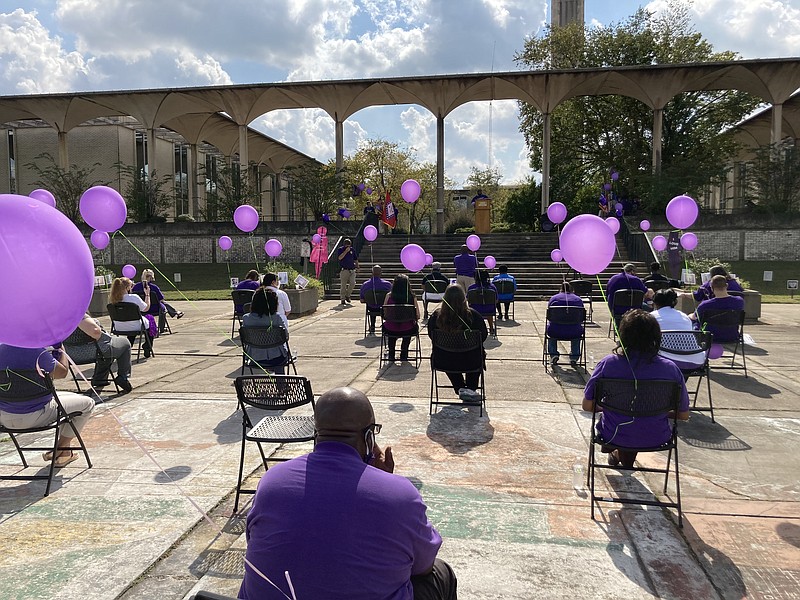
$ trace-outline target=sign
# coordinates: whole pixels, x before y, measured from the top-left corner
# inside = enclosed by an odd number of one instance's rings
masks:
[[[299,275],[294,279],[295,283],[299,289],[305,289],[305,288],[309,282],[307,278],[302,275],[297,274]]]
[[[772,282],[773,280],[773,271],[764,271],[763,274],[763,281],[768,282]]]
[[[105,279],[106,277],[106,285],[110,286],[113,282],[114,277],[113,276],[112,274],[106,274]]]
[[[798,280],[787,280],[787,289],[790,290],[798,290]]]
[[[688,269],[682,269],[681,276],[681,281],[689,285],[696,285],[696,278],[694,272]]]
[[[701,283],[704,284],[710,281],[711,277],[710,272],[705,272],[707,273],[701,273]]]
[[[235,288],[238,286],[239,282],[239,278],[237,277],[231,277],[230,280],[230,286],[231,288]]]
[[[311,250],[311,244],[308,240],[304,240],[300,242],[300,257],[305,258],[310,258]]]
[[[180,283],[181,281],[181,274],[179,273],[174,273],[173,275],[173,279],[175,283]]]
[[[279,272],[277,273],[279,284],[280,285],[288,285],[288,272]]]

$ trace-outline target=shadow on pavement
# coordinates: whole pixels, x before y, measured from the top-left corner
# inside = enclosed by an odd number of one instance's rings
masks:
[[[745,451],[753,449],[750,445],[733,434],[717,421],[715,424],[705,413],[692,412],[689,422],[680,423],[678,430],[678,435],[682,442],[693,447],[727,451]]]
[[[705,543],[693,527],[689,515],[684,515],[684,525],[683,532],[685,537],[695,554],[702,568],[707,574],[722,598],[729,599],[740,599],[748,597],[748,592],[740,570],[728,556],[716,548]]]
[[[711,367],[712,381],[728,389],[753,395],[760,398],[770,398],[774,395],[781,393],[781,390],[768,385],[754,379],[752,375],[746,378],[744,377],[744,373],[738,373],[722,372]]]
[[[428,438],[442,447],[452,454],[463,455],[480,446],[488,443],[494,438],[494,428],[491,423],[487,411],[481,418],[479,407],[454,405],[441,408],[438,412],[431,416],[426,433]]]

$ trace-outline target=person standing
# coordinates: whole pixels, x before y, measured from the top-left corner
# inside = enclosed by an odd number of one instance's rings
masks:
[[[475,281],[474,277],[475,273],[478,268],[478,262],[476,256],[470,252],[468,246],[462,245],[460,254],[455,256],[453,261],[456,274],[456,282],[466,293],[470,286],[474,285]]]
[[[337,249],[337,256],[341,270],[340,273],[341,289],[340,293],[341,305],[346,305],[351,304],[350,296],[355,285],[358,262],[357,256],[349,238],[345,238],[342,243],[341,247]]]

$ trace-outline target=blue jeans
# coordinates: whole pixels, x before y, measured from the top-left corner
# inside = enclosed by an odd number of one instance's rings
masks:
[[[580,337],[576,339],[570,340],[571,347],[570,354],[570,361],[577,361],[580,359],[581,351],[580,347],[581,343]],[[557,357],[561,355],[558,350],[558,340],[552,338],[548,338],[548,345],[547,350],[549,355]]]

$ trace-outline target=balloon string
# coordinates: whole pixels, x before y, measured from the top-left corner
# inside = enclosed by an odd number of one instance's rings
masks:
[[[255,264],[257,269],[256,270],[260,271],[260,268],[254,244],[254,237],[252,232],[249,233],[249,238],[254,258]]]
[[[639,385],[638,384],[635,371],[621,338],[614,314],[609,304],[605,291],[603,287],[598,273],[596,277],[598,284],[604,303],[608,310],[612,325],[616,334],[618,346],[621,348],[631,370],[635,386]]]

